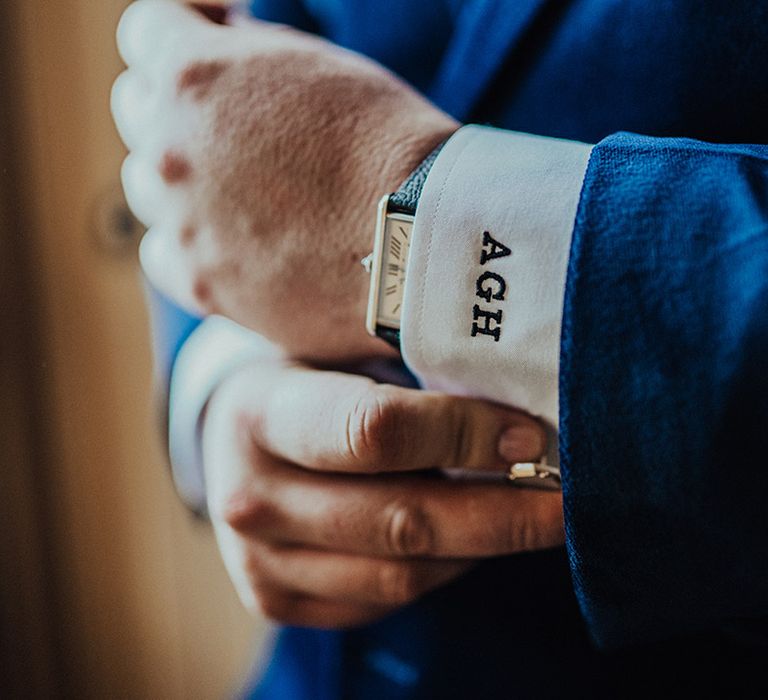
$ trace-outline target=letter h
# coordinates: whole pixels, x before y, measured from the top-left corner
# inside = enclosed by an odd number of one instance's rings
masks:
[[[498,342],[500,338],[500,326],[502,322],[502,311],[500,308],[497,312],[483,311],[478,305],[474,305],[473,310],[473,317],[474,321],[471,333],[472,337],[476,337],[478,334],[483,335],[489,335],[493,337],[495,342]],[[491,325],[495,322],[496,326],[492,328]],[[481,325],[477,322],[482,319]]]

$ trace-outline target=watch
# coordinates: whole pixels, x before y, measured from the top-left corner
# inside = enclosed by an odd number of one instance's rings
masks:
[[[361,261],[366,270],[371,275],[366,323],[369,334],[382,338],[399,350],[401,319],[409,252],[417,204],[429,172],[444,144],[442,142],[411,174],[396,192],[383,196],[378,206],[373,252]]]

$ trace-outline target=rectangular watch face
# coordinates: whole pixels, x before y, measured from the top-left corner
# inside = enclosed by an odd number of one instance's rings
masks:
[[[384,225],[380,254],[380,272],[376,315],[378,324],[394,328],[400,328],[407,264],[414,218],[404,214],[387,214]]]

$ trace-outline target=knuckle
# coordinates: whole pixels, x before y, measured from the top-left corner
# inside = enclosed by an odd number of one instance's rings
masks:
[[[139,157],[135,152],[130,152],[122,164],[120,174],[126,201],[129,207],[136,217],[149,227],[155,223],[158,214],[159,204],[162,200],[162,193],[152,187],[153,176],[144,159]]]
[[[260,545],[249,546],[243,555],[242,566],[250,591],[249,597],[255,612],[278,621],[285,621],[288,611],[288,602],[289,595],[270,573],[270,569],[274,568],[275,563],[270,561],[272,555],[269,551],[269,547]]]
[[[259,548],[249,545],[243,555],[242,565],[245,572],[257,597],[259,596],[262,585],[263,571],[263,565],[262,556]]]
[[[129,4],[122,14],[119,21],[117,32],[118,42],[124,50],[130,41],[134,41],[134,36],[138,30],[139,21],[145,10],[142,1]]]
[[[382,603],[389,605],[404,605],[416,598],[420,592],[418,578],[415,571],[411,566],[396,562],[382,564],[379,573],[379,596]]]
[[[374,470],[380,469],[386,466],[389,451],[391,447],[397,445],[402,414],[394,394],[379,387],[366,392],[358,399],[347,417],[346,442],[345,449],[351,459]]]
[[[205,411],[203,423],[203,434],[210,425],[222,426],[221,434],[228,440],[235,439],[240,452],[247,443],[246,441],[249,436],[249,418],[243,406],[242,392],[242,384],[229,377],[220,382],[210,398]]]
[[[226,398],[230,400],[231,422],[235,432],[235,438],[242,453],[249,457],[249,462],[254,463],[252,451],[255,447],[254,438],[254,431],[257,418],[244,402],[242,388],[236,380],[228,382],[222,391],[228,391]]]
[[[522,551],[534,551],[549,547],[561,545],[565,540],[565,531],[562,498],[557,495],[546,492],[532,494],[528,507],[524,509],[513,520],[508,529],[508,548],[509,552]]]
[[[537,529],[528,517],[521,516],[513,518],[507,529],[507,538],[505,544],[505,549],[509,553],[532,551],[538,549],[538,534]]]
[[[135,181],[140,175],[140,166],[138,158],[134,153],[129,153],[125,158],[122,163],[120,171],[121,180],[127,195],[134,187]]]
[[[251,570],[259,575],[254,580],[264,584],[268,581],[274,579],[273,574],[281,569],[285,552],[285,548],[281,545],[273,541],[265,539],[254,539],[249,542],[248,553],[252,565]]]
[[[277,516],[277,510],[273,502],[262,494],[246,493],[236,493],[227,500],[221,507],[221,519],[234,530],[241,531],[257,532],[262,530],[275,520]]]
[[[257,593],[256,599],[259,611],[266,619],[278,623],[285,623],[289,622],[293,619],[292,611],[294,607],[293,600],[288,596],[272,590],[262,590]]]
[[[448,453],[445,460],[446,464],[456,468],[470,467],[472,448],[472,431],[471,416],[465,409],[466,405],[462,400],[446,396],[440,398],[441,404],[440,413],[446,417],[446,423],[450,428],[450,438],[445,443]]]
[[[428,554],[432,551],[433,535],[427,516],[421,508],[410,503],[399,500],[393,503],[384,510],[384,545],[387,552],[394,556],[415,556]]]
[[[113,115],[120,117],[125,109],[125,96],[128,89],[130,77],[129,73],[126,69],[117,77],[113,83],[110,94],[110,102]]]

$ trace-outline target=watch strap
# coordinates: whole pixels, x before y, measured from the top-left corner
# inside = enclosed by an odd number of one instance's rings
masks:
[[[401,185],[397,192],[390,195],[388,211],[415,215],[417,205],[427,177],[445,142],[442,142],[423,160]]]
[[[400,331],[399,329],[395,329],[388,327],[379,325],[376,329],[376,335],[383,339],[399,351],[401,346]]]
[[[386,209],[387,213],[401,213],[414,217],[420,196],[429,173],[445,142],[442,142],[425,158],[407,178],[396,192],[391,194],[387,200]],[[375,330],[377,335],[399,351],[401,346],[401,335],[400,330],[381,325],[377,325]]]

